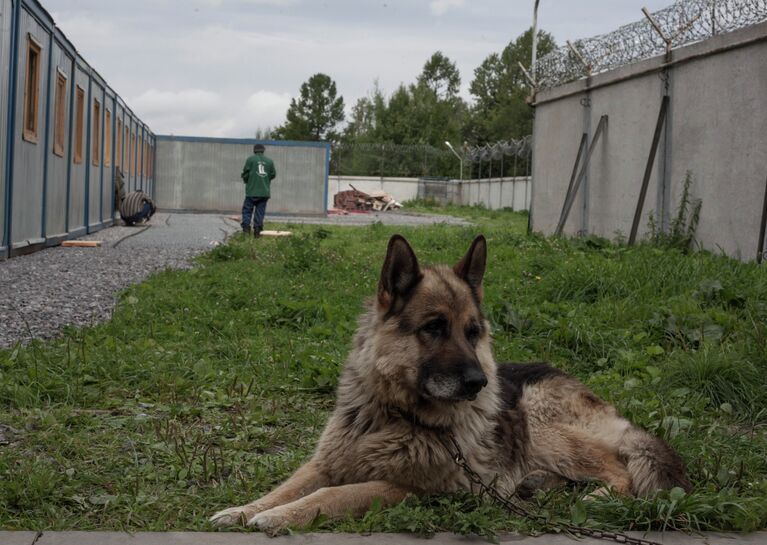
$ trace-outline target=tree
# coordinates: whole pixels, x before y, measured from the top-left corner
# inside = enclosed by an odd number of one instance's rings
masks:
[[[533,113],[525,101],[529,91],[526,80],[518,64],[529,65],[532,54],[532,27],[508,44],[500,54],[494,53],[488,56],[479,67],[475,69],[474,78],[470,85],[470,92],[476,99],[466,131],[467,137],[472,143],[481,144],[526,136],[532,132]],[[550,33],[540,30],[538,34],[538,55],[542,56],[557,47]]]
[[[273,136],[278,139],[299,140],[327,140],[334,141],[338,139],[338,135],[335,131],[336,127],[344,121],[344,102],[342,96],[337,96],[336,83],[327,75],[319,73],[314,75],[306,82],[301,85],[299,98],[292,99],[288,110],[286,123],[274,131]]]
[[[254,134],[254,138],[257,140],[268,140],[272,139],[273,130],[270,127],[262,128],[259,127]]]
[[[456,64],[447,57],[443,55],[441,51],[436,51],[425,64],[422,71],[417,80],[419,85],[423,85],[431,89],[440,100],[446,100],[456,98],[459,91],[461,80]]]

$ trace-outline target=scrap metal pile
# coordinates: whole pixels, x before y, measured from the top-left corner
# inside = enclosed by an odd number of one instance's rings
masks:
[[[341,191],[334,196],[334,207],[339,210],[343,210],[349,212],[359,212],[386,211],[401,208],[402,204],[396,201],[392,196],[385,192],[378,190],[367,193],[357,190],[353,185],[351,190]]]

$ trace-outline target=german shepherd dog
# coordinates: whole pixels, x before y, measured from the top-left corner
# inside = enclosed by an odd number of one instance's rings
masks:
[[[526,364],[496,364],[491,351],[490,327],[481,310],[487,246],[484,236],[476,237],[466,255],[454,266],[420,267],[415,254],[403,236],[391,237],[376,296],[360,319],[350,355],[338,383],[336,404],[311,460],[274,491],[249,504],[224,510],[210,518],[217,525],[248,524],[271,534],[310,523],[319,513],[331,518],[366,513],[375,498],[384,506],[396,504],[411,494],[422,495],[472,489],[470,481],[455,463],[451,443],[456,444],[474,471],[509,495],[525,487],[544,487],[558,481],[596,479],[607,485],[596,492],[645,496],[674,486],[691,489],[682,460],[666,442],[633,425],[576,379],[544,363]]]

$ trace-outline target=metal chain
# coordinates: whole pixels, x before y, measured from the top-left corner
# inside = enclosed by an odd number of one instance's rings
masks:
[[[482,493],[487,495],[499,505],[508,511],[518,516],[543,523],[552,529],[566,532],[571,534],[611,541],[628,545],[663,545],[658,542],[632,537],[622,533],[582,527],[565,523],[560,524],[552,523],[543,516],[531,512],[522,506],[512,501],[512,497],[506,497],[493,486],[485,483],[480,475],[471,468],[454,436],[448,435],[453,446],[446,445],[454,461],[464,472],[470,481],[477,486]]]

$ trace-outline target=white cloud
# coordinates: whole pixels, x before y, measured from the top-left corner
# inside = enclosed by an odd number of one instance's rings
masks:
[[[247,115],[251,123],[252,131],[258,128],[265,128],[269,127],[273,128],[284,122],[286,113],[289,107],[291,99],[291,95],[287,93],[280,94],[265,90],[261,90],[251,95],[247,101]]]
[[[430,8],[433,14],[440,16],[444,14],[448,11],[454,8],[461,8],[464,4],[464,0],[432,0],[430,3]]]
[[[129,101],[135,110],[154,131],[160,134],[167,134],[222,137],[227,136],[251,137],[257,129],[273,128],[283,123],[291,98],[290,94],[281,94],[265,90],[260,90],[248,96],[234,93],[224,96],[219,93],[202,89],[186,89],[177,91],[149,89]]]

